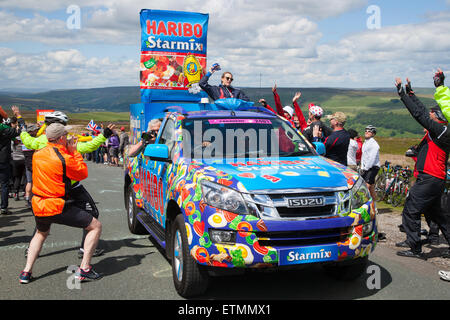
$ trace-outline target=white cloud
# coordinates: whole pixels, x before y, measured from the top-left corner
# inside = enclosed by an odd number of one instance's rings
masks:
[[[319,28],[320,20],[336,16],[349,11],[363,8],[369,4],[366,0],[342,0],[315,1],[305,0],[261,1],[233,0],[189,0],[184,1],[164,1],[144,3],[149,7],[161,9],[209,13],[208,48],[208,64],[219,62],[223,68],[234,72],[237,86],[259,86],[259,73],[263,75],[263,86],[270,86],[276,81],[279,86],[350,86],[355,87],[390,86],[395,76],[408,75],[415,78],[418,85],[431,85],[430,76],[435,68],[440,67],[450,71],[450,38],[444,36],[450,31],[449,11],[426,13],[424,23],[393,26],[347,35],[335,42],[321,43],[322,34]],[[15,69],[24,73],[29,72],[17,66],[29,59],[35,60],[37,70],[28,74],[30,78],[58,85],[64,70],[68,70],[67,77],[70,81],[60,82],[68,86],[79,86],[138,85],[138,50],[133,57],[121,60],[109,58],[107,52],[89,53],[89,59],[84,51],[69,48],[84,44],[95,44],[100,48],[102,44],[117,45],[134,45],[138,48],[140,40],[139,13],[143,1],[107,0],[15,1],[3,0],[2,6],[10,11],[0,11],[0,42],[19,41],[36,42],[50,46],[47,53],[28,55],[5,48],[0,48],[0,70],[9,80],[17,76],[10,73]],[[65,20],[45,17],[45,12],[64,9],[73,3],[81,7],[82,21],[81,30],[67,30]],[[29,18],[20,18],[9,10],[16,8],[35,10],[40,12]],[[87,74],[84,80],[81,74]],[[62,47],[66,50],[56,50]]]
[[[99,58],[95,57],[89,58],[85,57],[80,51],[74,49],[64,50],[56,50],[41,54],[20,54],[4,48],[0,48],[0,69],[2,72],[2,77],[0,80],[0,87],[13,87],[40,88],[44,85],[54,88],[81,88],[114,86],[133,85],[137,85],[139,80],[138,76],[139,68],[137,61],[129,60],[117,61],[107,57]]]

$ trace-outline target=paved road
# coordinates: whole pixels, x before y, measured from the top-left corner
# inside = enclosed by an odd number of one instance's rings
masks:
[[[58,225],[54,225],[33,271],[35,280],[27,285],[18,284],[18,276],[25,263],[24,252],[33,232],[34,220],[31,211],[27,210],[23,201],[10,201],[12,214],[8,216],[0,216],[0,300],[17,299],[87,299],[104,299],[108,300],[121,299],[139,300],[144,299],[167,300],[182,299],[173,288],[170,265],[161,252],[160,248],[146,236],[135,236],[128,232],[123,201],[121,169],[89,163],[89,177],[83,184],[98,203],[103,229],[100,245],[107,250],[105,255],[92,259],[96,270],[105,274],[104,278],[97,282],[83,283],[80,288],[73,287],[72,274],[67,272],[70,267],[79,264],[77,253],[82,231]],[[214,278],[212,286],[203,299],[372,299],[450,299],[450,283],[439,280],[437,274],[438,268],[429,262],[397,257],[394,251],[380,244],[370,258],[373,270],[354,283],[343,283],[329,278],[317,267],[310,267],[302,270],[277,272],[252,272],[248,274]],[[376,280],[377,270],[380,276],[379,289]],[[375,285],[375,289],[368,287],[367,283]]]

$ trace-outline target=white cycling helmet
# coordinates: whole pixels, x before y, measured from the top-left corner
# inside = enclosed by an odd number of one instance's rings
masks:
[[[58,111],[55,111],[45,115],[45,121],[47,124],[56,123],[61,123],[65,125],[68,123],[68,118],[66,114],[62,112]]]
[[[376,127],[372,125],[368,125],[365,129],[367,131],[369,131],[373,133],[374,134],[378,133],[377,132],[377,128]]]

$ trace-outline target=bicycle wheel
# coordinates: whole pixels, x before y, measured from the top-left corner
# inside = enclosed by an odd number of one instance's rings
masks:
[[[390,202],[393,207],[396,207],[400,205],[403,201],[403,192],[400,190],[396,190],[391,193],[390,194]]]
[[[377,201],[381,201],[384,200],[385,192],[386,180],[386,176],[383,171],[380,170],[380,172],[377,176],[375,182],[375,191],[377,199]]]

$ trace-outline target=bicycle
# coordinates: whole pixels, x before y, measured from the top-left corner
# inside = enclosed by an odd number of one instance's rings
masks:
[[[390,202],[392,206],[396,207],[404,203],[409,192],[410,184],[410,179],[408,179],[412,176],[412,172],[407,166],[405,169],[401,168],[398,169],[396,177],[395,177],[390,190],[389,191],[389,197],[388,201]]]
[[[387,183],[387,180],[390,175],[392,171],[392,168],[390,167],[391,163],[385,160],[385,164],[381,166],[375,181],[375,191],[378,201],[380,201],[384,200]]]

